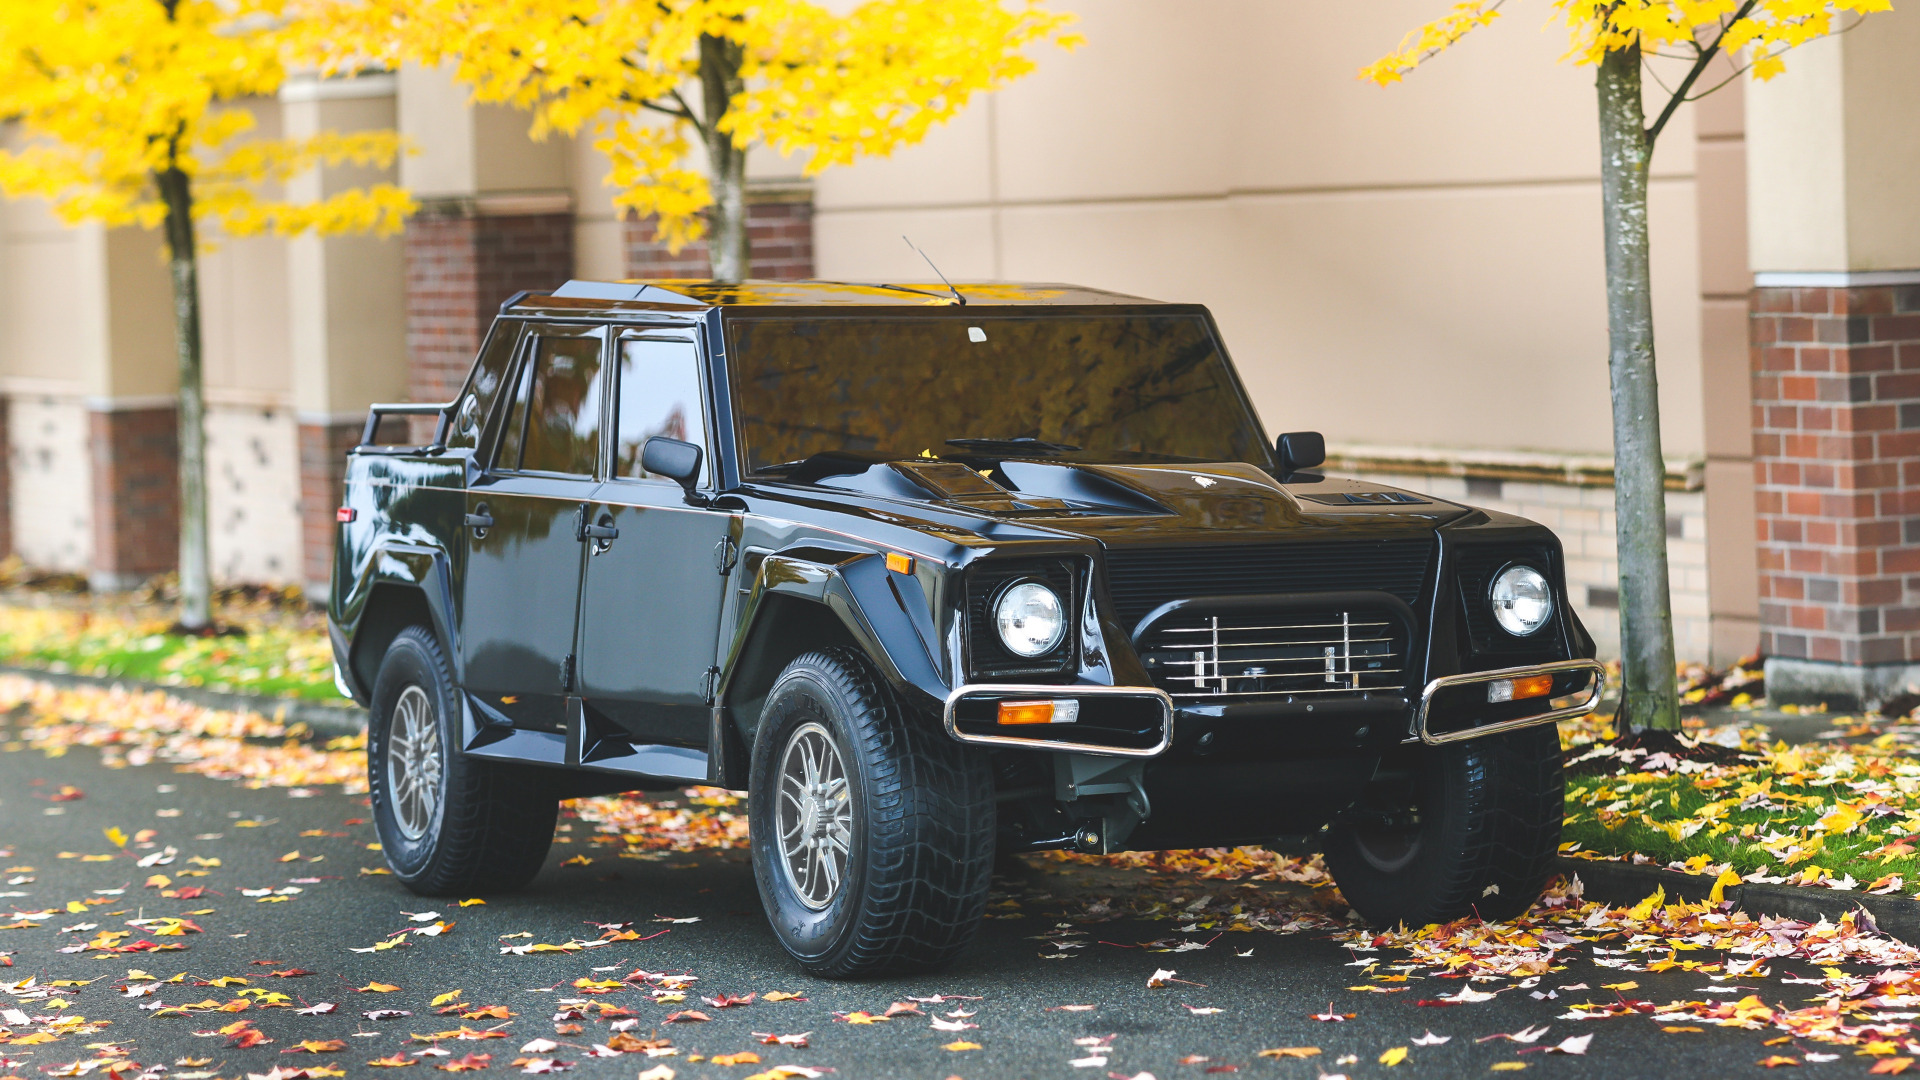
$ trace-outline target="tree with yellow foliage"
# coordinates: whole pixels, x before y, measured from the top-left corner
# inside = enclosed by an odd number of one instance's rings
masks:
[[[255,139],[245,99],[274,96],[288,75],[282,61],[288,14],[279,0],[0,0],[0,117],[14,122],[21,145],[0,153],[0,190],[11,197],[42,196],[65,222],[163,228],[173,287],[179,382],[180,577],[182,627],[199,631],[211,625],[197,229],[205,222],[230,235],[399,231],[412,204],[403,191],[386,184],[345,191],[315,202],[297,203],[270,198],[263,191],[320,164],[390,165],[399,147],[396,133],[321,134],[307,139]]]
[[[1890,9],[1890,0],[1555,0],[1554,11],[1571,34],[1570,60],[1597,68],[1597,77],[1615,459],[1617,537],[1624,682],[1621,729],[1679,729],[1679,720],[1666,541],[1665,468],[1661,445],[1651,303],[1647,195],[1649,165],[1657,139],[1679,107],[1746,73],[1764,81],[1784,70],[1783,55],[1794,47],[1838,30],[1843,17]],[[1396,51],[1361,70],[1360,77],[1389,86],[1466,35],[1497,20],[1505,0],[1462,0],[1434,21],[1407,34]],[[1679,74],[1653,121],[1647,123],[1641,69],[1654,60],[1675,60]],[[1717,59],[1733,71],[1703,86]]]
[[[329,69],[449,64],[476,100],[532,110],[532,134],[591,132],[611,162],[616,205],[656,218],[658,232],[674,251],[708,233],[713,277],[738,281],[750,272],[745,202],[747,151],[756,144],[807,154],[807,175],[914,143],[965,107],[974,93],[997,90],[1034,69],[1026,47],[1044,40],[1071,49],[1079,40],[1063,31],[1073,17],[1046,11],[1037,0],[866,0],[840,15],[808,0],[542,0],[301,0],[327,14],[310,46]],[[696,138],[705,153],[704,172],[689,163]]]

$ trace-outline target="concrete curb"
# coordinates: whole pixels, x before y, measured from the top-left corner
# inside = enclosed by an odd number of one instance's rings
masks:
[[[1909,944],[1920,944],[1920,901],[1904,895],[1872,896],[1860,892],[1782,885],[1744,883],[1726,888],[1723,895],[1749,914],[1781,916],[1814,923],[1823,917],[1834,922],[1847,912],[1864,908],[1880,931]],[[1560,858],[1556,869],[1569,877],[1577,874],[1585,886],[1586,899],[1630,907],[1663,886],[1669,899],[1695,902],[1707,899],[1715,879],[1710,876],[1681,873],[1660,867],[1613,862]]]
[[[316,740],[358,735],[367,728],[367,712],[344,699],[339,705],[276,696],[225,692],[196,687],[166,685],[130,679],[57,672],[0,664],[0,674],[12,674],[63,687],[80,686],[102,688],[120,687],[132,691],[157,691],[198,706],[224,710],[253,712],[287,723],[305,723]]]

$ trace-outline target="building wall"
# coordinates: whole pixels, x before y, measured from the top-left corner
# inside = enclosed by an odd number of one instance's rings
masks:
[[[28,565],[58,571],[84,573],[90,568],[92,553],[92,519],[90,465],[87,453],[88,411],[80,396],[13,393],[6,400],[11,519],[14,550]]]
[[[214,404],[207,413],[208,487],[212,573],[216,581],[288,584],[302,582],[302,546],[298,432],[295,414],[290,407]]]

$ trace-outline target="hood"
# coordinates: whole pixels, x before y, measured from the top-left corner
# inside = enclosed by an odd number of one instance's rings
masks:
[[[1221,533],[1316,533],[1365,531],[1376,534],[1420,533],[1470,512],[1466,507],[1383,485],[1300,472],[1280,479],[1255,466],[1241,462],[1165,464],[1086,463],[1045,458],[881,460],[871,456],[842,453],[810,461],[787,477],[788,482],[916,504],[1007,523],[1017,523],[1096,538],[1104,543],[1176,543],[1188,535],[1206,534],[1218,540]]]

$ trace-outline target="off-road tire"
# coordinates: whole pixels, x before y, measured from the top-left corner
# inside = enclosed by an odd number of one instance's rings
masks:
[[[1329,831],[1324,860],[1349,904],[1372,925],[1415,927],[1475,915],[1491,921],[1520,916],[1537,900],[1550,878],[1559,843],[1564,805],[1564,779],[1557,730],[1550,724],[1424,750],[1413,799],[1421,817],[1417,831],[1395,835],[1342,820]],[[1380,857],[1383,850],[1400,856],[1400,863]],[[1399,840],[1411,841],[1403,852],[1392,849]]]
[[[947,738],[930,717],[910,715],[861,655],[847,647],[805,653],[791,662],[774,683],[762,712],[751,761],[749,814],[753,865],[764,909],[781,944],[810,975],[840,979],[932,970],[949,963],[973,938],[984,915],[995,848],[995,817],[991,773],[985,754]],[[789,880],[780,843],[778,811],[781,761],[792,735],[810,722],[828,731],[844,764],[852,809],[850,848],[841,885],[822,910],[809,909]]]
[[[545,784],[511,767],[462,754],[459,697],[445,655],[430,631],[413,626],[398,633],[387,650],[375,681],[368,735],[368,775],[374,820],[389,868],[406,887],[419,895],[442,896],[508,891],[524,886],[539,872],[552,842],[559,804]],[[423,691],[437,725],[441,788],[439,806],[423,836],[410,840],[402,830],[389,786],[388,756],[396,703],[411,686]]]

